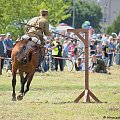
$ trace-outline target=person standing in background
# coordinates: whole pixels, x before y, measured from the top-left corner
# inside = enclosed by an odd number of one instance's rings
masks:
[[[102,48],[102,59],[105,63],[107,67],[108,64],[108,41],[106,41],[104,46]]]
[[[4,43],[4,41],[3,41],[5,37],[5,34],[1,34],[0,37],[0,57],[3,57],[4,58],[6,53],[6,49]],[[1,67],[0,71],[0,74],[2,74],[2,71],[4,63],[4,59],[2,59],[0,58],[1,59],[1,63],[0,64],[1,64],[0,69]]]
[[[105,35],[103,35],[101,40],[103,47],[105,45],[108,40],[108,35],[106,33]]]
[[[93,39],[91,39],[90,50],[90,56],[91,56],[95,54],[96,56],[96,51],[95,40]]]
[[[7,58],[11,58],[11,55],[14,42],[10,33],[7,33],[6,35],[6,39],[5,37],[4,41],[6,48],[7,52],[6,50],[6,56]],[[8,69],[11,69],[12,65],[11,64],[11,59],[9,59],[8,63],[7,61],[8,67]]]
[[[52,53],[52,55],[56,58],[54,59],[55,61],[55,69],[57,72],[58,68],[58,63],[60,67],[60,71],[63,71],[63,60],[59,58],[56,57],[62,57],[62,45],[60,43],[59,37],[57,37],[56,36],[55,41],[53,41],[52,45],[53,43],[53,47],[51,47]]]
[[[68,58],[70,47],[71,41],[65,41],[67,42],[63,44],[63,57],[66,58]],[[64,58],[63,62],[63,68],[64,68],[66,64],[66,60]]]
[[[73,64],[74,66],[75,64],[77,51],[76,47],[77,49],[76,44],[75,42],[72,42],[70,47],[71,57]],[[75,53],[76,53],[76,54],[75,55]]]
[[[108,55],[109,67],[113,65],[113,56],[114,58],[113,54],[115,51],[115,44],[113,42],[113,37],[110,37],[110,41],[108,45]]]
[[[13,41],[10,33],[7,33],[6,38],[4,40],[5,46],[6,44],[7,56],[9,58],[11,58],[12,49],[13,47],[14,41]]]
[[[96,53],[98,58],[102,58],[102,45],[100,40],[98,40],[96,48]]]

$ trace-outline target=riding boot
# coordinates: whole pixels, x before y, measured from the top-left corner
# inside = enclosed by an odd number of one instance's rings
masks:
[[[39,60],[39,64],[37,68],[37,71],[42,72],[44,72],[44,67],[43,69],[42,64],[44,60],[45,54],[45,50],[44,43],[42,41],[41,44],[39,46],[39,54],[40,52]]]

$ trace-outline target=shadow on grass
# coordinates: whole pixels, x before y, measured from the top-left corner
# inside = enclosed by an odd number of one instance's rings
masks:
[[[67,102],[61,101],[63,102],[54,102],[51,104],[67,104],[74,103],[74,101],[65,101]]]
[[[44,101],[36,102],[38,101],[34,102],[30,102],[30,104],[67,104],[74,103],[74,101],[67,101],[55,102]]]
[[[67,86],[61,85],[58,85],[54,86],[43,86],[45,87],[41,86],[37,86],[35,89],[35,87],[30,89],[33,91],[37,91],[44,90],[74,90],[81,89],[79,90],[83,89],[83,86],[75,85],[65,85]]]
[[[42,101],[38,102],[30,102],[30,104],[53,104],[57,105],[70,104],[82,104],[80,103],[85,104],[103,104],[108,102],[98,102],[100,103],[96,102],[92,102],[94,101],[88,103],[87,101],[87,103],[79,101],[78,103],[77,103],[73,101],[67,101],[53,102],[45,101]]]

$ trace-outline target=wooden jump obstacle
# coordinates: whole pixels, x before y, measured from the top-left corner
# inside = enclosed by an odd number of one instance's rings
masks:
[[[78,103],[81,98],[84,97],[84,101],[82,102],[89,103],[90,103],[90,97],[91,97],[98,103],[102,102],[90,91],[89,86],[89,51],[88,53],[89,49],[88,40],[89,32],[88,34],[88,29],[69,29],[66,31],[71,32],[73,32],[76,36],[77,34],[77,36],[81,41],[82,39],[83,44],[84,42],[85,48],[85,90],[73,101],[76,103]],[[80,35],[80,32],[85,34],[85,36],[84,37]]]

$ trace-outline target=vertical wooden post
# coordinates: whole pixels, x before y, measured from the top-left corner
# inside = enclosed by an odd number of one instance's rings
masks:
[[[86,31],[85,34],[85,89],[88,90],[89,88],[89,81],[88,83],[89,79],[89,57],[88,46],[89,48],[88,43],[88,31]]]
[[[73,101],[77,103],[77,101],[78,103],[80,99],[84,96],[84,101],[82,102],[88,103],[86,102],[90,102],[90,96],[97,102],[101,102],[89,89],[89,48],[88,41],[89,43],[88,39],[89,33],[88,35],[88,30],[86,29],[69,29],[68,32],[72,32],[76,34],[78,37],[78,38],[82,40],[82,41],[85,45],[85,90]],[[80,35],[80,31],[81,32],[85,34],[85,38]]]
[[[84,102],[90,102],[89,91],[89,51],[88,38],[88,31],[85,31],[85,89]]]

